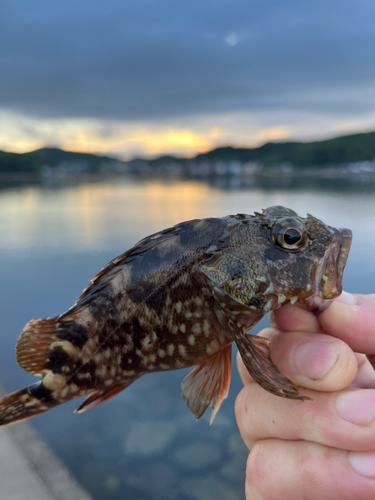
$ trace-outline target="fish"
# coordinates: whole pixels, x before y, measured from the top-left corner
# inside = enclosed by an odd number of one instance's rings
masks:
[[[195,367],[182,381],[182,397],[198,420],[208,407],[212,407],[211,423],[228,394],[231,375],[231,348],[234,341],[249,373],[264,389],[277,396],[302,401],[306,399],[295,384],[281,373],[272,361],[268,339],[247,333],[265,314],[288,303],[298,303],[316,314],[324,310],[342,292],[342,279],[353,235],[349,229],[334,229],[308,213],[305,219],[292,210],[281,206],[273,206],[252,215],[242,214],[190,220],[144,238],[132,248],[109,262],[92,280],[72,307],[59,316],[45,319],[33,319],[24,327],[16,346],[16,359],[21,368],[42,379],[0,399],[0,425],[12,424],[35,416],[82,395],[87,397],[75,412],[81,413],[95,407],[120,393],[140,377],[148,373]]]

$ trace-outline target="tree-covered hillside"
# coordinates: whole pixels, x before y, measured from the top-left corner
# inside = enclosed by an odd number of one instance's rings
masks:
[[[253,162],[258,162],[266,167],[289,163],[297,167],[323,167],[329,165],[340,165],[353,162],[372,161],[375,157],[375,132],[343,136],[326,140],[307,143],[299,142],[275,142],[267,143],[257,148],[245,148],[221,147],[206,153],[200,154],[191,160],[169,156],[164,156],[151,160],[134,160],[127,163],[136,169],[140,163],[157,168],[174,164],[180,164],[182,168],[192,162],[196,164],[207,162],[222,162],[227,163],[235,161],[240,163]],[[40,172],[42,168],[47,166],[53,169],[60,166],[74,165],[78,168],[80,166],[91,172],[96,172],[103,166],[125,165],[126,163],[113,158],[85,153],[68,152],[55,148],[43,148],[27,154],[20,154],[0,152],[0,172]]]

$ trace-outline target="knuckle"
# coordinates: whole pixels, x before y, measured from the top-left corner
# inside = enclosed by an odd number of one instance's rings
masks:
[[[267,457],[268,453],[268,448],[263,441],[257,441],[253,446],[248,457],[246,468],[246,486],[248,490],[251,489],[257,491],[261,491],[265,482],[269,476],[269,472],[266,465],[268,461]]]
[[[244,387],[239,393],[236,398],[235,403],[235,417],[238,424],[238,425],[243,424],[243,421],[246,417],[248,405],[247,407],[247,387]]]

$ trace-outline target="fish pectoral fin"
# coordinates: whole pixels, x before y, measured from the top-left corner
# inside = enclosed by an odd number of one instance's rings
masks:
[[[127,381],[120,384],[92,392],[87,398],[75,411],[75,413],[82,413],[92,408],[96,407],[110,399],[118,394],[123,390],[129,386],[136,379],[131,379]]]
[[[189,408],[198,419],[202,416],[208,406],[212,405],[211,425],[218,411],[223,400],[228,396],[231,376],[231,345],[229,345],[215,354],[202,363],[198,365],[186,376],[182,382],[182,395],[184,400]]]
[[[296,385],[288,378],[282,375],[272,360],[269,345],[269,340],[265,338],[242,333],[238,333],[234,337],[237,346],[245,366],[252,377],[259,385],[272,394],[290,399],[305,400],[311,399],[301,395]]]

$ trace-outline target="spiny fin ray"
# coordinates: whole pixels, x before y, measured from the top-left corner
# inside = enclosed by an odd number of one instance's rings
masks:
[[[249,373],[259,385],[272,394],[289,399],[304,400],[309,400],[310,398],[301,395],[297,386],[288,378],[281,374],[271,358],[268,339],[261,337],[239,333],[238,335],[235,335],[235,340],[242,359]]]
[[[118,394],[132,383],[135,379],[131,379],[123,383],[96,391],[92,392],[87,398],[75,411],[75,413],[82,413],[90,409],[98,406],[103,403],[107,401]]]
[[[27,323],[17,342],[16,349],[16,358],[19,365],[28,372],[34,375],[41,375],[50,352],[50,344],[56,339],[55,334],[59,327],[59,323],[57,322],[57,318],[50,318],[46,319],[34,319]]]
[[[211,425],[215,417],[223,400],[227,397],[229,390],[231,375],[231,344],[195,367],[185,378],[182,382],[182,396],[189,408],[198,419],[202,416],[208,406],[212,405]]]

